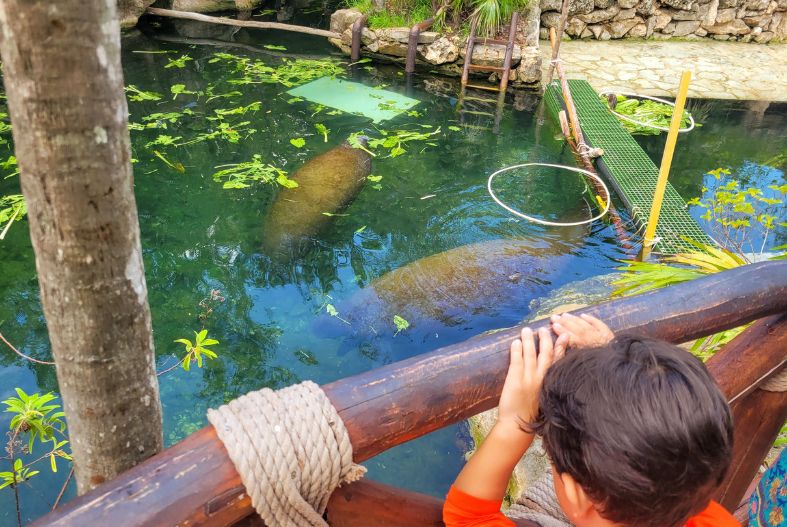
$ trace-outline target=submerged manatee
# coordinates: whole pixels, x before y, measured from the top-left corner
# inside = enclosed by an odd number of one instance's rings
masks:
[[[303,243],[315,235],[330,222],[332,218],[322,213],[334,213],[347,205],[357,196],[371,170],[371,157],[365,150],[352,148],[345,143],[311,159],[290,177],[299,184],[294,188],[286,188],[281,191],[270,208],[264,223],[263,248],[268,255],[280,260],[296,256],[300,253]]]
[[[502,239],[465,245],[420,259],[388,273],[373,281],[365,288],[338,306],[339,315],[350,324],[323,316],[317,321],[316,330],[320,333],[334,334],[349,331],[358,336],[392,333],[395,329],[392,322],[394,315],[400,315],[410,322],[413,330],[420,332],[432,332],[442,328],[461,325],[473,318],[495,315],[506,309],[526,309],[530,300],[544,294],[571,259],[570,250],[580,243],[586,232],[582,227],[562,229],[563,239]]]

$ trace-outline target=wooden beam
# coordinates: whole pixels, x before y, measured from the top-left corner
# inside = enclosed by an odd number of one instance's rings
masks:
[[[443,527],[442,514],[443,500],[434,497],[369,480],[363,480],[341,487],[334,492],[328,505],[327,517],[331,527]],[[536,523],[525,520],[513,520],[518,527],[539,527]]]
[[[341,38],[340,34],[331,31],[302,26],[273,22],[268,22],[240,20],[224,17],[217,17],[191,12],[150,7],[145,11],[148,14],[165,17],[190,20],[209,23],[248,28],[263,29],[272,29],[309,34],[319,36],[330,38]]]
[[[732,405],[735,429],[734,434],[733,460],[728,473],[717,494],[716,499],[729,510],[735,510],[755,477],[759,468],[772,446],[781,428],[787,419],[787,392],[770,392],[758,389]],[[778,350],[762,350],[768,354]],[[781,348],[780,352],[784,353],[785,348]]]
[[[499,396],[507,366],[509,345],[521,328],[511,328],[478,337],[323,386],[347,427],[354,447],[355,461],[362,461],[394,446],[493,407]],[[39,526],[123,525],[128,526],[222,526],[231,525],[251,513],[252,509],[228,455],[211,427],[207,427],[101,487],[62,506],[33,524]],[[787,260],[754,264],[642,295],[612,301],[577,311],[592,314],[605,320],[615,332],[633,332],[677,343],[684,342],[787,310]],[[532,324],[533,328],[547,326],[548,320]]]

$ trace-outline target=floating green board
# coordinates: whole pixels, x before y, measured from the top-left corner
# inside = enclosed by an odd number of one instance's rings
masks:
[[[349,113],[362,115],[369,118],[376,123],[391,119],[419,104],[420,101],[387,90],[372,88],[362,84],[329,77],[324,77],[290,90],[286,93],[319,104]]]

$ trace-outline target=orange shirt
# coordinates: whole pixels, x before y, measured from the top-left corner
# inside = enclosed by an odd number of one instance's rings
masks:
[[[462,492],[452,486],[447,496],[443,511],[443,519],[446,527],[513,527],[515,524],[500,512],[501,501],[480,499]],[[740,527],[740,525],[729,512],[716,502],[711,501],[708,507],[699,514],[690,518],[685,527]]]

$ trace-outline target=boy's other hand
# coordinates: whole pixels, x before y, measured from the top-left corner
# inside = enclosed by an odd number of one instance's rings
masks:
[[[569,313],[565,313],[551,316],[552,330],[560,337],[568,337],[568,346],[578,348],[586,348],[602,346],[614,339],[614,334],[604,322],[590,315],[584,314],[576,316]]]
[[[553,343],[550,331],[546,328],[541,328],[538,333],[539,341],[539,351],[537,355],[533,331],[529,328],[524,328],[521,333],[521,338],[513,341],[510,348],[510,365],[501,395],[499,405],[498,423],[522,429],[523,425],[533,422],[537,416],[539,392],[545,375],[550,366],[564,355],[569,339],[568,335],[562,335]]]

